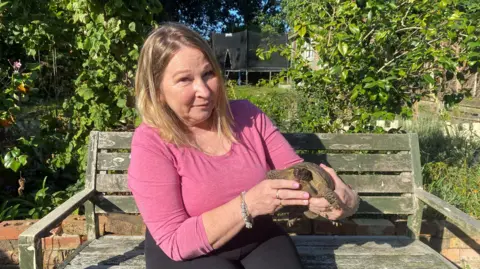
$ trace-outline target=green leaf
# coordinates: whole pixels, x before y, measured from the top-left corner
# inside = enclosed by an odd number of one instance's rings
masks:
[[[299,31],[301,26],[303,25],[299,24],[296,24],[294,27],[294,32],[298,32]]]
[[[467,34],[469,35],[473,34],[476,28],[475,26],[468,26],[467,29]]]
[[[21,165],[20,162],[19,162],[14,159],[12,159],[12,161],[9,166],[10,167],[6,167],[9,168],[15,172],[17,172]]]
[[[118,99],[117,102],[117,106],[121,108],[124,108],[126,105],[126,99],[121,98],[123,99]]]
[[[337,75],[338,74],[342,71],[342,67],[339,65],[334,66],[332,69],[331,67],[331,72],[333,75]]]
[[[84,85],[78,89],[77,92],[84,100],[88,100],[94,97],[94,93],[92,89],[89,88],[85,85]]]
[[[364,88],[369,89],[377,86],[378,84],[378,82],[376,81],[372,81],[374,82],[369,82],[365,84]]]
[[[356,34],[360,32],[360,31],[357,25],[355,24],[349,24],[349,30],[354,34]]]
[[[103,14],[99,14],[96,19],[96,22],[100,24],[103,24],[105,20],[104,21],[104,16]]]
[[[474,49],[478,47],[480,47],[480,42],[470,42],[467,44],[470,49]]]
[[[41,64],[39,63],[27,63],[26,66],[27,69],[31,71],[33,71],[40,70],[41,66]]]
[[[299,31],[299,35],[302,37],[304,37],[307,31],[307,29],[305,25],[302,25],[302,26]]]
[[[350,98],[350,101],[353,102],[355,101],[358,96],[358,92],[359,93],[357,89],[355,88],[357,87],[355,87],[352,92],[352,94]]]
[[[120,30],[119,34],[120,32],[120,37],[121,39],[125,38],[126,34],[127,34],[125,30]]]
[[[433,79],[429,74],[425,74],[423,77],[424,81],[426,81],[428,83],[434,85],[432,84],[436,84],[435,83],[434,77]]]
[[[347,54],[348,50],[348,45],[346,43],[340,42],[337,47],[337,48],[342,55],[345,56]]]
[[[3,162],[4,166],[7,168],[9,168],[11,164],[11,163],[14,159],[9,151],[4,157]]]
[[[135,32],[135,28],[136,28],[135,22],[131,22],[128,27],[131,32]]]
[[[30,209],[28,213],[29,215],[33,215],[36,209],[37,208],[33,208],[31,209]]]
[[[370,82],[375,81],[375,79],[371,77],[367,77],[363,79],[362,82]]]
[[[26,155],[22,155],[18,157],[19,162],[23,165],[26,165],[28,156]]]
[[[2,8],[8,4],[9,4],[9,1],[4,2],[0,3],[0,8]]]

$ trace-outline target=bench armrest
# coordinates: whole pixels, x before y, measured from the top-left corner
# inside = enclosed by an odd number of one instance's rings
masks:
[[[86,189],[77,193],[30,227],[19,235],[18,241],[20,269],[38,269],[43,267],[43,257],[40,244],[40,236],[49,231],[69,215],[80,206],[93,196],[95,190],[91,189],[91,190]]]
[[[480,221],[475,219],[457,208],[438,197],[422,189],[415,189],[415,193],[416,197],[445,216],[449,218],[449,221],[457,226],[461,230],[466,234],[471,237],[478,236],[480,233]]]

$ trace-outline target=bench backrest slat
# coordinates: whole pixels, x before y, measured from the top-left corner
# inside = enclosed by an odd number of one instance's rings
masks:
[[[412,171],[411,164],[410,155],[406,154],[334,154],[320,154],[316,155],[310,154],[298,154],[307,161],[318,163],[325,162],[334,167],[336,171],[341,172],[407,172]],[[130,162],[129,153],[98,153],[96,170],[102,170],[123,171],[127,170]]]
[[[346,183],[351,185],[355,190],[361,193],[411,193],[412,187],[411,173],[403,173],[399,175],[341,175],[341,177]],[[127,185],[127,174],[97,174],[96,190],[100,192],[129,192]]]
[[[408,151],[409,149],[408,135],[402,134],[390,134],[386,136],[385,134],[329,134],[285,133],[283,135],[295,149],[318,149],[341,150],[395,150],[399,151],[403,150]],[[100,132],[99,137],[98,149],[129,149],[133,133],[131,132]]]
[[[357,213],[368,214],[412,214],[413,210],[413,205],[412,198],[408,196],[390,197],[368,196],[362,196],[362,202]],[[124,196],[106,195],[104,196],[97,196],[95,201],[97,213],[138,213],[138,210],[135,204],[132,196]]]

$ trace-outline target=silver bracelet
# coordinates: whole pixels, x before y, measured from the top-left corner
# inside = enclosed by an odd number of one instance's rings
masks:
[[[244,190],[241,194],[241,211],[243,219],[245,223],[246,228],[250,229],[251,228],[253,227],[253,220],[249,214],[248,211],[247,206],[245,202],[245,192]]]

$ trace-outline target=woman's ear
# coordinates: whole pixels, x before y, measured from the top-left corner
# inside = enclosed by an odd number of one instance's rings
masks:
[[[164,95],[163,95],[162,91],[158,90],[157,93],[158,91],[158,102],[159,100],[160,104],[164,104],[166,102],[165,99]]]

